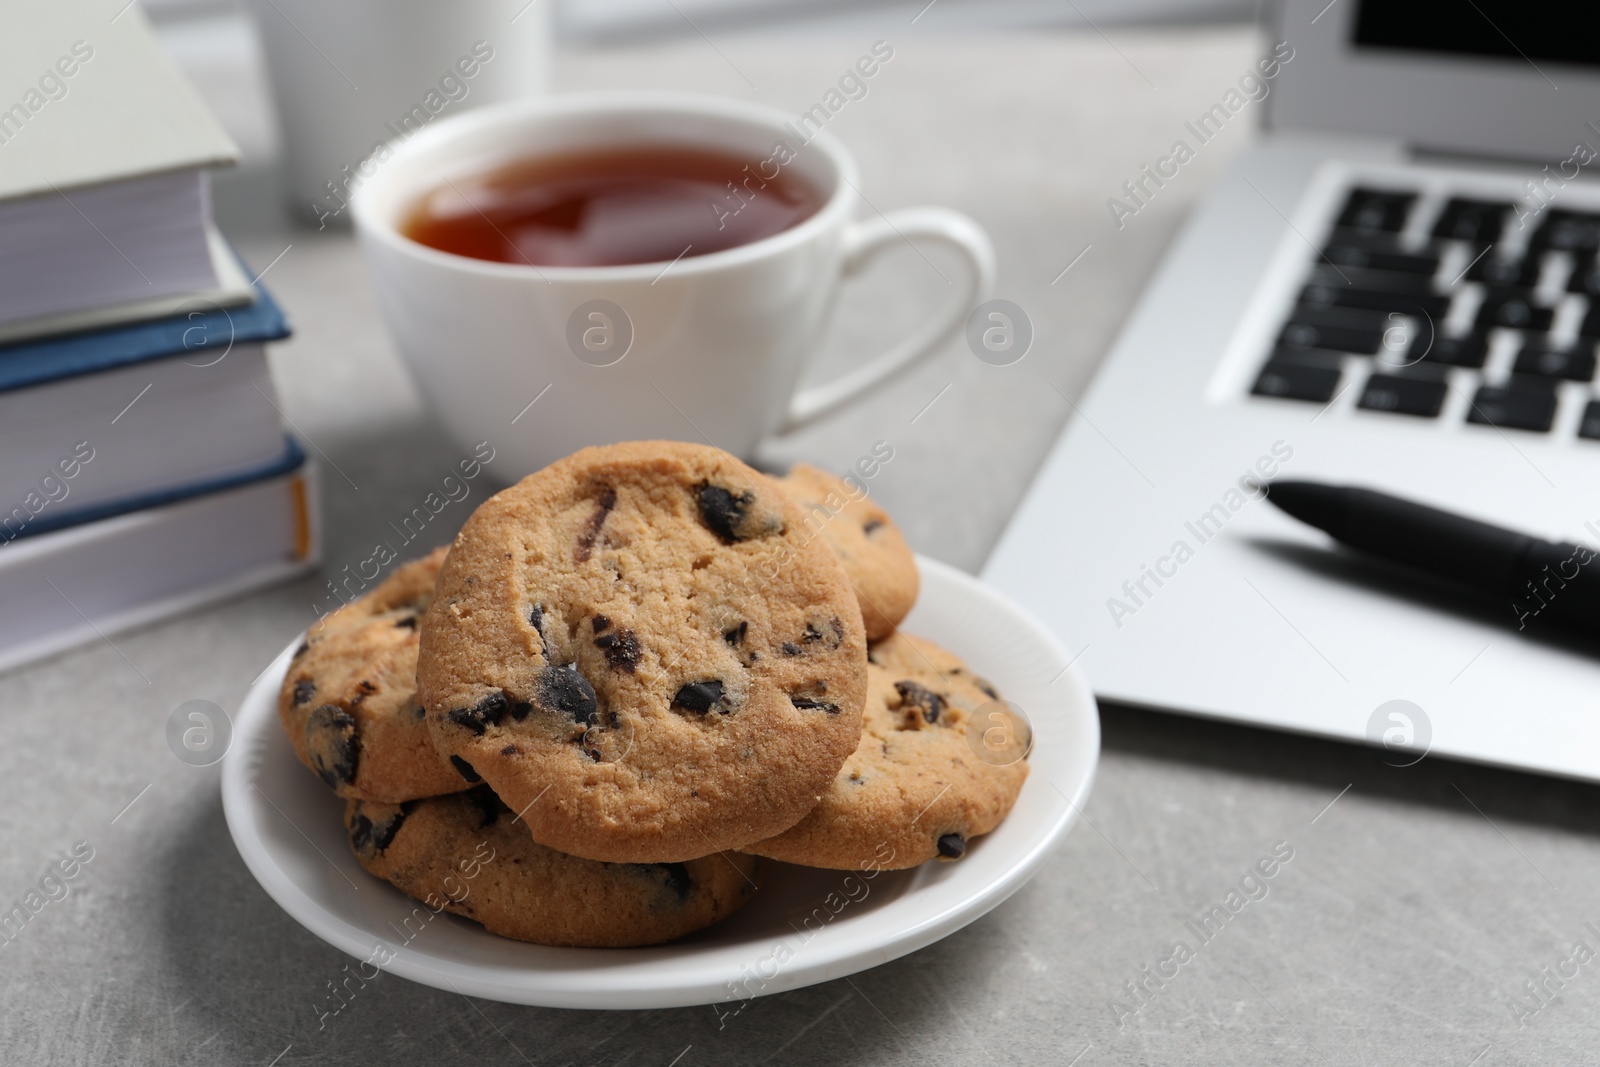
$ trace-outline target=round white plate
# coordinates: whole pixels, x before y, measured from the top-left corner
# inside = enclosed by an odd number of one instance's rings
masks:
[[[345,839],[340,802],[297,761],[275,714],[276,696],[298,637],[256,682],[238,712],[221,779],[228,828],[247,866],[274,900],[314,934],[353,956],[379,964],[392,954],[387,970],[430,986],[512,1003],[571,1008],[647,1009],[741,1001],[853,974],[917,950],[980,918],[1020,888],[1068,829],[1088,795],[1099,754],[1099,724],[1094,698],[1062,648],[1030,615],[970,576],[931,560],[921,559],[922,593],[904,628],[956,652],[1029,716],[1035,733],[1030,775],[1012,813],[994,833],[973,841],[964,859],[875,876],[772,864],[761,891],[729,920],[669,945],[638,949],[576,949],[535,946],[491,935],[475,924],[447,915],[403,923],[420,905],[360,869]]]

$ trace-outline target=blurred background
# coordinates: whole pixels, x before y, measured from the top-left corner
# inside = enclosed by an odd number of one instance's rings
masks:
[[[1028,30],[1097,34],[1104,29],[1172,28],[1235,29],[1263,22],[1271,11],[1261,0],[968,0],[836,2],[832,0],[684,0],[676,4],[652,0],[538,0],[547,7],[558,58],[556,89],[575,87],[562,83],[559,55],[585,59],[634,50],[659,53],[707,34],[789,40],[801,35],[854,41],[892,27],[898,30],[915,18],[918,36],[946,34],[970,38],[974,33]],[[261,44],[244,0],[150,0],[142,5],[170,53],[176,58],[243,151],[241,167],[216,174],[221,222],[248,223],[262,205],[253,195],[267,180],[279,146]]]
[[[769,441],[760,458],[775,467],[802,459],[845,467],[858,452],[861,432],[883,437],[893,417],[896,448],[913,462],[877,490],[919,550],[969,570],[978,569],[1183,218],[1250,141],[1261,114],[1232,125],[1123,231],[1108,228],[1106,198],[1260,53],[1271,5],[1233,0],[921,0],[915,3],[803,3],[778,0],[537,0],[554,37],[550,90],[657,88],[719,94],[799,112],[874,38],[900,43],[893,77],[871,88],[882,107],[848,108],[829,126],[860,159],[866,195],[874,212],[923,203],[946,204],[974,217],[994,238],[1000,271],[997,293],[1026,307],[1038,339],[1033,356],[1006,375],[990,374],[957,343],[888,386],[883,407]],[[246,3],[224,0],[160,0],[144,5],[161,38],[241,149],[241,164],[213,174],[216,220],[257,270],[293,243],[294,251],[268,277],[294,322],[295,336],[270,352],[290,417],[326,427],[317,442],[344,466],[404,445],[425,405],[394,365],[390,341],[373,329],[355,251],[334,224],[322,233],[285,211],[286,183],[264,52]],[[806,374],[824,381],[903,334],[938,302],[918,255],[907,249],[886,255],[844,292],[824,350]],[[964,423],[965,447],[953,477],[983,477],[983,505],[952,515],[914,506],[926,487],[915,466],[948,462],[950,421]],[[340,517],[346,499],[326,491],[325,559],[348,557],[367,537]],[[916,412],[946,385],[943,417],[909,426],[886,410]],[[1104,242],[1093,270],[1061,271],[1088,242]],[[949,268],[936,247],[925,254],[941,273]],[[343,399],[358,388],[370,403],[352,407]],[[365,475],[387,484],[396,464]]]

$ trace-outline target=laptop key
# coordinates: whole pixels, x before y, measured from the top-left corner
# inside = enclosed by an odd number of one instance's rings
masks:
[[[1431,276],[1385,270],[1338,268],[1324,266],[1314,269],[1311,284],[1333,285],[1368,291],[1430,295],[1434,294]]]
[[[1363,232],[1397,232],[1403,229],[1410,210],[1417,198],[1415,193],[1358,188],[1351,191],[1337,222],[1338,227]]]
[[[1301,306],[1296,308],[1279,337],[1280,345],[1371,355],[1378,351],[1390,322],[1382,312],[1325,307]]]
[[[1325,403],[1335,395],[1342,374],[1336,360],[1324,360],[1280,348],[1262,370],[1252,389],[1252,395]]]
[[[1506,214],[1511,210],[1513,204],[1452,197],[1441,212],[1432,232],[1434,237],[1472,242],[1480,247],[1493,244],[1499,239]]]
[[[1476,328],[1482,330],[1498,327],[1512,328],[1539,332],[1548,331],[1553,320],[1554,309],[1532,304],[1527,293],[1522,291],[1491,289],[1487,293],[1478,313]]]
[[[1560,250],[1582,255],[1594,253],[1600,246],[1600,214],[1586,213],[1552,209],[1547,212],[1545,219],[1530,239],[1530,248]]]
[[[1558,348],[1542,341],[1529,341],[1521,348],[1513,368],[1513,374],[1577,381],[1592,381],[1596,370],[1596,358],[1593,343],[1565,348]]]
[[[1368,378],[1358,404],[1363,409],[1432,418],[1440,413],[1447,391],[1446,383],[1440,380],[1385,374],[1373,374]]]
[[[1600,400],[1591,400],[1587,404],[1581,421],[1578,428],[1578,437],[1594,440],[1600,440]]]
[[[1382,247],[1390,242],[1367,242],[1363,245],[1340,239],[1323,250],[1322,261],[1344,269],[1371,269],[1406,273],[1430,277],[1437,272],[1440,260],[1437,254],[1413,253]]]
[[[1317,306],[1359,308],[1413,315],[1427,315],[1434,318],[1444,317],[1451,301],[1451,296],[1420,291],[1398,292],[1361,288],[1355,285],[1327,284],[1319,280],[1315,280],[1301,292],[1300,303]]]
[[[1487,358],[1488,344],[1487,336],[1479,331],[1460,336],[1454,337],[1435,337],[1432,344],[1419,358],[1422,362],[1474,369],[1483,367]]]
[[[1552,424],[1557,402],[1556,394],[1551,386],[1513,383],[1505,386],[1481,386],[1473,399],[1467,421],[1475,424],[1540,432],[1547,432]]]
[[[1472,264],[1466,274],[1467,280],[1483,282],[1496,287],[1532,290],[1537,286],[1541,268],[1539,258],[1532,256],[1521,260],[1505,259],[1495,256],[1487,256]]]
[[[1567,291],[1587,295],[1591,297],[1600,297],[1600,261],[1593,257],[1586,259],[1580,259],[1574,264],[1567,283]]]

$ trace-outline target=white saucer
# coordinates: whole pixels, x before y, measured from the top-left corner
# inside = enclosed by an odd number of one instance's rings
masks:
[[[1095,699],[1059,644],[1036,621],[994,590],[945,565],[921,558],[922,593],[904,628],[954,651],[1030,716],[1034,731],[1031,773],[1012,813],[994,833],[974,840],[963,860],[863,876],[773,864],[759,893],[728,921],[669,945],[640,949],[571,949],[542,947],[497,937],[468,921],[442,914],[424,924],[401,925],[418,905],[357,866],[341,826],[343,805],[298,763],[277,719],[275,699],[297,640],[284,650],[246,696],[237,716],[221,779],[228,829],[248,867],[274,900],[314,934],[363,961],[393,951],[387,970],[430,986],[512,1003],[571,1008],[647,1009],[731,1002],[837,979],[913,952],[980,918],[1020,888],[1068,829],[1088,795],[1099,754],[1099,726]]]

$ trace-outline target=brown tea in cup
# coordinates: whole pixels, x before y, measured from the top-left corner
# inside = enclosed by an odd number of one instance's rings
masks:
[[[492,261],[536,266],[595,267],[662,262],[704,255],[752,243],[794,227],[817,212],[827,197],[774,157],[754,160],[715,150],[683,145],[644,145],[600,149],[519,159],[480,174],[450,179],[418,198],[398,229],[412,240],[443,252]]]

